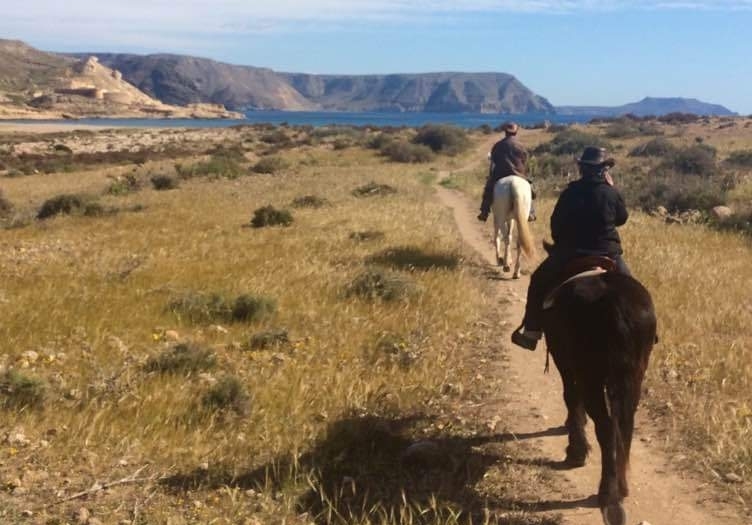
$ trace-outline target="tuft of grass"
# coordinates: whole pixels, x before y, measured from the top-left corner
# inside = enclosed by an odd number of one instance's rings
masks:
[[[392,272],[375,268],[371,268],[366,270],[355,277],[346,290],[347,296],[355,296],[369,300],[381,300],[389,302],[403,299],[414,293],[416,288],[414,282],[405,276]]]
[[[315,195],[306,195],[304,196],[296,197],[291,204],[293,207],[300,208],[312,208],[316,209],[321,208],[329,204],[329,203],[325,198],[319,197]]]
[[[366,241],[371,241],[380,240],[385,238],[385,234],[383,231],[373,230],[365,230],[363,231],[357,231],[349,233],[349,238],[352,240],[361,242]]]
[[[151,177],[151,182],[154,189],[160,191],[177,189],[179,185],[178,179],[168,175],[161,174]]]
[[[218,380],[202,397],[202,405],[207,409],[214,411],[232,411],[239,415],[245,415],[249,412],[250,397],[244,384],[237,376],[231,375],[226,375]]]
[[[243,163],[246,159],[241,152],[234,150],[221,150],[212,154],[210,158],[206,161],[197,163],[187,166],[180,164],[175,164],[175,169],[179,177],[186,179],[197,177],[221,177],[230,179],[234,179],[246,173]]]
[[[738,150],[730,153],[726,161],[729,164],[735,167],[748,168],[752,168],[752,150]]]
[[[82,194],[63,194],[51,198],[45,201],[37,213],[37,219],[44,220],[59,215],[84,214],[87,209],[93,210],[88,215],[94,214],[93,196]]]
[[[117,196],[125,195],[139,191],[142,187],[142,183],[137,177],[132,174],[126,174],[126,175],[117,179],[110,185],[106,191],[107,194]]]
[[[268,156],[259,160],[251,169],[254,173],[263,174],[277,174],[289,168],[289,163],[284,158],[276,156]]]
[[[214,352],[210,349],[195,343],[182,343],[170,348],[157,355],[150,357],[144,365],[144,369],[148,372],[154,372],[162,374],[188,374],[208,370],[213,368],[217,365],[217,360]]]
[[[370,182],[353,190],[352,194],[357,197],[363,197],[382,196],[391,195],[397,193],[397,189],[387,184],[381,184],[374,182]]]
[[[169,303],[168,310],[187,322],[195,324],[205,324],[213,322],[250,322],[260,320],[276,312],[276,301],[263,295],[242,294],[234,299],[229,299],[218,293],[187,293]]]
[[[636,147],[630,151],[629,156],[634,157],[661,157],[673,154],[677,148],[668,140],[662,137],[658,137]]]
[[[452,270],[457,268],[462,260],[458,252],[444,252],[426,249],[414,246],[401,246],[399,247],[393,247],[368,257],[367,262],[375,264],[379,264],[391,266],[399,269],[414,270],[447,269]]]
[[[0,407],[7,409],[41,408],[43,406],[47,396],[47,389],[46,385],[42,380],[28,376],[15,370],[11,369],[0,375]]]
[[[275,330],[264,331],[253,335],[249,340],[248,347],[251,350],[263,350],[289,344],[290,342],[288,331],[284,329],[277,329]]]
[[[250,223],[252,227],[257,228],[273,226],[289,226],[293,221],[293,215],[287,210],[274,208],[271,204],[263,207],[256,209]]]

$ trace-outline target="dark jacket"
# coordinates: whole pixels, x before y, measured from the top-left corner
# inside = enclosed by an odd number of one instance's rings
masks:
[[[628,215],[623,199],[620,193],[600,176],[591,178],[583,178],[572,183],[562,192],[551,217],[551,231],[557,254],[566,258],[578,255],[604,255],[614,257],[623,253],[620,238],[616,228],[626,223]]]
[[[522,177],[526,177],[526,163],[528,158],[528,154],[524,148],[517,140],[516,136],[508,136],[495,144],[491,151],[491,160],[493,168],[492,176],[496,180],[512,175],[517,175]]]

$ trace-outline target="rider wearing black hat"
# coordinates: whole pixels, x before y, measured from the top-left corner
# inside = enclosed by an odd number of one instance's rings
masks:
[[[522,327],[513,333],[512,342],[532,351],[541,337],[543,305],[546,295],[551,290],[564,267],[570,260],[583,256],[606,256],[614,260],[618,272],[629,274],[629,270],[623,260],[621,242],[616,227],[626,223],[628,215],[622,196],[614,187],[608,170],[615,165],[614,158],[607,158],[605,149],[591,146],[586,148],[578,161],[581,178],[570,184],[561,194],[551,217],[551,228],[554,247],[549,256],[532,275],[528,292],[525,316]]]

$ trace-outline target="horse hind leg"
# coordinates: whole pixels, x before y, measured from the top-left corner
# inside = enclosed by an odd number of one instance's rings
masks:
[[[506,264],[503,258],[502,253],[502,245],[503,241],[502,228],[504,227],[503,223],[500,225],[494,213],[494,239],[496,258],[497,266],[503,266]]]
[[[520,279],[521,265],[520,263],[522,250],[521,245],[521,240],[519,236],[519,228],[518,226],[516,249],[516,254],[515,267],[513,277],[515,279]],[[511,226],[510,227],[510,231],[513,227],[514,222],[510,222]]]
[[[581,392],[568,373],[561,373],[564,390],[564,399],[568,412],[565,424],[568,435],[568,445],[566,449],[566,457],[564,462],[567,467],[576,468],[584,466],[589,452],[589,446],[585,432],[586,416],[584,402]]]
[[[508,272],[511,270],[509,263],[510,259],[510,249],[512,234],[513,227],[513,223],[511,219],[508,219],[504,226],[504,264],[503,271]],[[517,276],[513,278],[517,278]]]
[[[601,478],[598,493],[598,502],[606,525],[626,525],[626,514],[622,505],[623,497],[621,493],[618,473],[617,456],[617,445],[614,424],[606,405],[606,399],[602,384],[587,388],[585,395],[585,404],[587,412],[594,421],[596,434],[601,450]]]

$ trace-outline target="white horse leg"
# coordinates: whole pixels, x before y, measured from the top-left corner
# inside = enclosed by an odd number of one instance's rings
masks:
[[[496,253],[496,257],[497,265],[501,267],[504,263],[504,261],[501,257],[502,251],[501,245],[502,241],[502,230],[503,224],[500,224],[498,214],[494,211],[494,241]]]
[[[510,271],[510,247],[513,228],[513,222],[509,216],[507,216],[507,220],[505,224],[504,239],[504,264],[503,271],[508,272]]]
[[[517,248],[516,252],[516,256],[515,267],[513,275],[513,279],[520,279],[520,268],[521,270],[520,262],[522,249],[521,248],[521,242],[519,234],[519,231],[518,231],[516,247]]]

